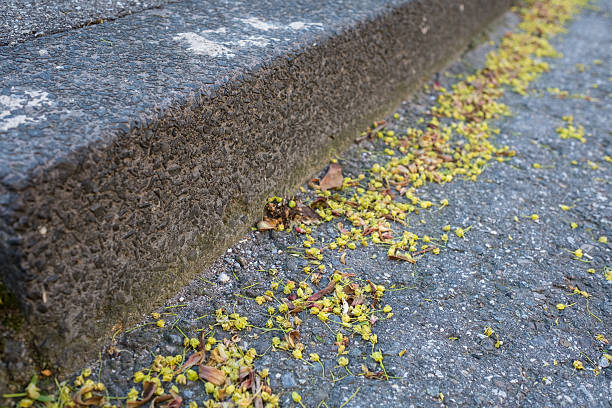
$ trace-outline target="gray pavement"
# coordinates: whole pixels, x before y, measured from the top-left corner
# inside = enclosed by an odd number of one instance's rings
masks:
[[[174,1],[166,0],[90,0],[86,1],[80,0],[5,0],[0,5],[0,46],[12,45],[39,37],[85,26],[100,23],[106,20],[112,20],[145,10],[159,7]]]
[[[379,320],[374,327],[390,379],[385,381],[350,375],[339,365],[333,337],[326,326],[313,316],[302,316],[301,341],[306,347],[304,354],[318,352],[325,367],[325,379],[319,366],[294,359],[289,352],[269,348],[274,334],[255,329],[240,333],[242,347],[253,347],[264,356],[255,361],[258,368],[269,368],[272,388],[281,394],[281,406],[292,406],[291,391],[300,393],[305,406],[356,407],[391,406],[524,406],[611,407],[612,395],[612,371],[604,355],[610,352],[612,318],[611,245],[598,239],[612,236],[612,171],[610,142],[612,41],[612,1],[600,1],[595,8],[588,8],[570,24],[568,32],[552,41],[563,57],[549,60],[551,70],[533,83],[526,97],[508,91],[501,101],[509,106],[511,115],[494,122],[502,130],[492,143],[515,150],[518,155],[507,162],[491,162],[477,181],[456,181],[442,185],[427,185],[419,194],[435,203],[447,198],[450,205],[410,215],[411,230],[419,235],[439,236],[444,225],[452,225],[449,242],[436,257],[428,253],[414,264],[387,260],[386,248],[373,245],[325,257],[326,271],[338,269],[387,287],[382,303],[392,306],[394,317]],[[130,372],[149,366],[152,354],[180,354],[183,349],[180,330],[194,337],[214,323],[214,310],[223,307],[248,317],[254,326],[264,326],[269,315],[252,300],[269,288],[271,281],[302,280],[308,261],[300,257],[304,236],[293,232],[251,232],[173,300],[163,312],[170,326],[162,330],[148,325],[121,337],[114,347],[120,351],[117,357],[102,359],[101,376],[112,395],[123,395],[131,385]],[[382,142],[364,142],[350,149],[339,160],[345,174],[354,177],[385,157]],[[388,128],[403,133],[433,104],[435,93],[419,92],[398,109],[399,119],[387,118]],[[491,46],[485,42],[435,78],[444,87],[455,81],[452,76],[480,67]],[[351,335],[346,354],[352,374],[360,373],[363,363],[374,373],[378,366],[370,357],[373,347]],[[573,115],[575,124],[584,126],[586,142],[561,138],[556,128],[567,126],[566,115]],[[338,238],[338,219],[314,229],[312,235],[316,243],[327,243]],[[180,391],[187,402],[207,400],[202,385],[193,383]],[[451,233],[456,227],[469,228],[463,240]],[[507,15],[505,27],[512,27],[516,19]],[[218,338],[229,336],[217,328],[213,334]],[[570,252],[580,248],[584,255],[579,259]],[[588,298],[573,289],[591,294]],[[578,360],[585,369],[575,368]],[[569,91],[569,98],[558,92]]]

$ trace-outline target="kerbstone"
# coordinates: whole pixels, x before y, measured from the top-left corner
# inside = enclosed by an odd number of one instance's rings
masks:
[[[394,106],[419,79],[461,51],[478,31],[508,8],[511,0],[417,1],[383,0],[335,0],[322,3],[270,0],[257,2],[187,1],[141,12],[107,22],[1,47],[0,60],[0,258],[3,283],[17,295],[32,334],[31,345],[45,363],[71,369],[96,351],[111,335],[111,327],[127,327],[194,277],[253,224],[267,195],[281,194],[301,182],[324,161],[331,148],[342,149],[359,130]]]

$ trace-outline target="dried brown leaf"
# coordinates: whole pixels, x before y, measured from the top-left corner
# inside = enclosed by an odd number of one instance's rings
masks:
[[[303,223],[309,225],[320,222],[321,218],[312,208],[298,201],[290,216],[292,220],[298,221]]]
[[[275,229],[277,224],[276,220],[265,219],[260,221],[257,225],[257,229],[260,231],[272,230]]]
[[[255,380],[253,385],[252,386],[252,391],[255,396],[254,400],[254,404],[255,408],[263,408],[263,401],[261,395],[261,380],[259,376],[255,376]]]
[[[175,370],[175,374],[178,374],[191,367],[195,365],[198,365],[202,363],[205,355],[203,351],[199,351],[194,353],[193,353],[180,368],[176,371]]]
[[[224,363],[227,359],[228,357],[226,353],[226,346],[224,345],[219,345],[212,350],[211,355],[211,360],[217,363]]]
[[[297,330],[293,330],[291,331],[285,335],[287,343],[288,343],[290,348],[294,349],[297,343],[298,343],[301,336],[299,331]]]
[[[88,393],[94,391],[94,385],[85,385],[77,392],[73,398],[73,402],[79,407],[94,406],[100,406],[104,403],[105,397],[101,395],[97,395],[95,394],[91,397],[83,400],[83,396]]]
[[[214,367],[209,366],[201,364],[199,367],[199,376],[200,378],[210,382],[215,385],[221,385],[225,383],[226,377],[224,373],[220,370]]]
[[[146,380],[143,384],[143,398],[136,401],[127,401],[127,408],[135,408],[140,406],[148,402],[153,396],[157,388],[157,384]]]
[[[336,163],[331,163],[326,174],[321,181],[319,186],[322,191],[326,191],[330,189],[337,189],[341,188],[344,180],[342,173],[342,167]]]
[[[388,259],[393,260],[397,260],[406,261],[414,264],[417,262],[416,261],[411,255],[407,254],[402,254],[398,252],[396,252],[396,253],[392,255],[388,255]]]
[[[250,382],[251,372],[254,371],[250,368],[245,366],[241,366],[239,370],[239,383],[246,388],[250,388]],[[244,383],[248,381],[248,385]]]
[[[366,365],[361,365],[363,376],[370,379],[387,379],[383,371],[381,371],[373,372],[368,369]]]
[[[318,207],[325,208],[329,208],[329,204],[327,202],[327,198],[325,197],[318,197],[312,201],[309,206],[313,209],[320,208]]]
[[[334,290],[336,283],[336,281],[331,281],[328,286],[310,296],[307,300],[312,302],[320,299],[325,296],[329,294]]]

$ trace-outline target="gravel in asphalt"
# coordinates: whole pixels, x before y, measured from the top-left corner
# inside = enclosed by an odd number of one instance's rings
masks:
[[[99,23],[105,20],[111,20],[145,10],[159,7],[172,2],[167,0],[59,0],[5,0],[0,5],[0,45],[11,45],[49,34],[57,33],[84,26]]]

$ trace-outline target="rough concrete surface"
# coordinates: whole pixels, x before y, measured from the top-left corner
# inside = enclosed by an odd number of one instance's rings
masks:
[[[256,361],[259,369],[269,368],[273,391],[281,393],[281,406],[293,406],[291,391],[299,392],[306,407],[441,406],[610,407],[612,399],[612,369],[603,355],[611,349],[604,339],[612,338],[612,282],[606,279],[612,260],[611,244],[600,242],[597,237],[612,235],[612,164],[603,157],[612,155],[610,140],[612,41],[612,2],[606,0],[582,12],[565,33],[552,41],[564,57],[550,60],[551,70],[533,83],[527,96],[507,92],[502,101],[510,107],[511,115],[494,122],[502,130],[493,143],[516,149],[516,157],[502,163],[492,161],[478,181],[455,181],[443,185],[429,184],[421,193],[435,203],[448,198],[448,207],[425,210],[409,219],[412,230],[421,235],[439,236],[443,225],[466,228],[472,226],[463,239],[453,235],[438,256],[426,255],[414,264],[387,260],[386,248],[374,245],[326,256],[327,272],[338,269],[386,286],[383,302],[392,306],[395,316],[374,326],[390,380],[384,381],[349,375],[338,364],[332,333],[317,318],[305,316],[301,328],[301,340],[307,347],[306,353],[318,352],[325,367],[325,379],[319,365],[298,361],[289,352],[269,348],[274,333],[257,330],[240,334],[242,346],[255,348],[262,357]],[[304,236],[293,232],[251,232],[216,261],[214,265],[159,311],[169,323],[163,330],[148,324],[118,338],[115,357],[103,356],[101,365],[93,364],[112,395],[124,395],[132,385],[132,373],[150,365],[153,354],[181,354],[184,334],[194,337],[214,323],[214,310],[223,307],[247,316],[254,326],[264,327],[267,317],[266,306],[258,306],[253,299],[268,289],[271,281],[306,280],[302,268],[310,263],[299,256]],[[382,142],[364,142],[350,149],[338,160],[346,175],[354,177],[385,157]],[[398,119],[387,118],[388,127],[398,132],[413,126],[434,102],[437,94],[423,91],[401,104]],[[432,80],[446,87],[455,81],[452,76],[479,68],[491,46],[487,43],[473,50]],[[361,363],[376,371],[369,344],[352,337],[348,348],[349,369],[358,374]],[[585,128],[586,142],[560,138],[556,131],[567,114]],[[338,236],[336,221],[320,226],[311,233],[317,243],[331,242]],[[194,382],[180,390],[186,402],[207,400],[203,385]],[[510,13],[493,38],[498,39],[505,29],[512,29],[516,19]],[[552,88],[586,97],[559,97]],[[590,293],[590,299],[572,292],[571,286]],[[570,253],[578,247],[585,253],[581,261]],[[219,339],[229,335],[217,329],[213,334]],[[486,326],[494,330],[494,337],[483,334]],[[574,369],[577,359],[584,364],[585,370]],[[560,311],[558,304],[571,305]]]
[[[421,76],[465,47],[471,36],[505,10],[510,1],[332,1],[324,3],[251,2],[210,2],[188,1],[144,11],[115,20],[3,47],[0,56],[0,260],[4,284],[15,294],[27,318],[27,349],[34,350],[38,365],[74,367],[108,339],[114,324],[129,325],[192,279],[252,226],[267,195],[301,183],[325,158],[330,147],[342,145],[375,117],[380,115]],[[18,341],[15,350],[24,350]]]
[[[4,0],[0,5],[0,46],[14,44],[49,34],[61,32],[84,26],[118,18],[145,10],[160,7],[171,2],[167,0],[163,1],[157,0],[85,0]]]

